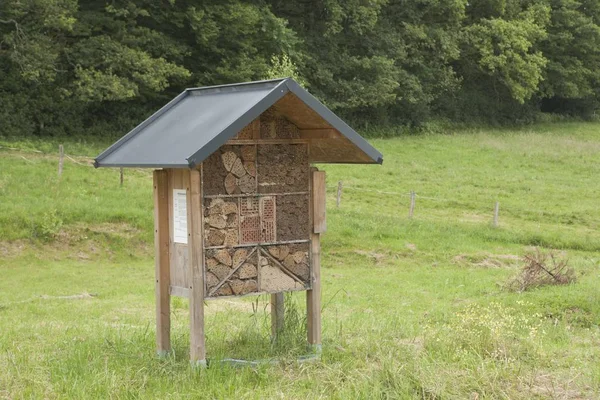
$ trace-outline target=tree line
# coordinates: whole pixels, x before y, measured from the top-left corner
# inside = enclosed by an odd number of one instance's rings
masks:
[[[292,75],[340,116],[362,126],[402,125],[417,126],[432,120],[502,123],[534,121],[544,112],[592,118],[599,107],[600,81],[600,0],[143,0],[1,0],[0,5],[0,135],[118,135],[126,132],[185,88]]]

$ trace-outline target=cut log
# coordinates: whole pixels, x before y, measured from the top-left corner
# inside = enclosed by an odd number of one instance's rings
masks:
[[[257,282],[254,280],[248,280],[244,282],[244,286],[243,291],[239,294],[243,294],[255,292],[257,291]]]
[[[253,146],[243,146],[241,150],[242,158],[245,161],[255,161],[256,159],[256,148]]]
[[[232,259],[229,252],[225,249],[221,249],[216,252],[215,257],[219,262],[228,266],[232,266]]]
[[[229,214],[227,217],[227,228],[238,228],[238,219],[239,219],[237,214]]]
[[[208,230],[208,236],[207,240],[209,246],[222,246],[225,238],[225,234],[221,230],[215,229],[212,229]]]
[[[214,267],[218,265],[220,263],[214,258],[207,258],[206,261],[206,266],[208,270],[209,270]]]
[[[236,267],[245,260],[249,252],[245,249],[238,249],[234,252],[233,259],[233,266]]]
[[[247,174],[241,159],[237,158],[236,159],[231,169],[231,173],[235,175],[236,177],[240,178],[245,175]]]
[[[226,227],[227,223],[226,218],[222,215],[210,215],[208,219],[208,222],[210,226],[218,229],[222,229]]]
[[[239,244],[238,236],[238,232],[237,229],[230,229],[226,231],[223,245],[229,247],[235,246]]]
[[[244,167],[248,174],[253,177],[256,177],[256,166],[254,161],[245,161],[244,163]]]
[[[230,173],[235,162],[238,158],[236,154],[235,153],[231,151],[227,151],[221,155],[224,167]]]
[[[226,176],[226,177],[224,181],[225,191],[226,189],[227,194],[234,194],[236,190],[237,186],[237,181],[234,175],[230,173]]]
[[[238,184],[241,191],[241,192],[246,194],[248,193],[252,193],[256,192],[255,178],[249,175],[244,176],[238,180]]]
[[[278,259],[279,258],[280,248],[276,246],[267,247],[270,254],[274,257]]]
[[[233,292],[229,284],[227,283],[224,284],[224,285],[220,287],[218,291],[216,293],[217,296],[228,296],[233,294]]]
[[[243,281],[239,279],[234,279],[228,282],[234,294],[238,295],[239,293],[240,295],[244,288],[244,281]]]
[[[301,263],[307,261],[308,256],[305,252],[299,251],[297,251],[293,253],[293,255],[294,261],[297,263]]]
[[[296,264],[292,267],[290,267],[290,271],[295,275],[302,279],[304,282],[308,282],[310,274],[310,271],[308,265],[303,263],[298,263],[300,264]]]
[[[211,272],[207,272],[206,275],[206,282],[209,289],[214,287],[215,286],[219,283],[219,280],[216,275],[215,275]]]
[[[219,282],[223,280],[228,277],[232,269],[228,266],[223,264],[218,264],[215,266],[207,269],[212,273],[218,278]]]
[[[279,254],[277,258],[281,261],[282,261],[289,255],[290,251],[289,247],[284,245],[280,246],[278,246],[279,248]]]
[[[222,213],[226,215],[234,213],[237,213],[238,209],[237,204],[233,202],[225,202],[221,208]]]
[[[289,255],[283,260],[282,264],[289,269],[290,269],[295,266],[296,263],[294,259],[293,255]]]
[[[254,278],[257,277],[257,267],[249,263],[244,263],[238,272],[239,277],[242,279]]]

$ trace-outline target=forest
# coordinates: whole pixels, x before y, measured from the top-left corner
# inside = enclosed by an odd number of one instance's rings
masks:
[[[496,124],[523,124],[555,118],[595,119],[599,107],[600,81],[600,1],[596,0],[248,0],[1,0],[0,11],[0,136],[93,136],[114,137],[122,135],[185,88],[292,76],[337,114],[363,129],[385,127],[421,128],[436,122]]]

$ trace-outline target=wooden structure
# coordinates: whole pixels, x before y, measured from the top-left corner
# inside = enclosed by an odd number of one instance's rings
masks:
[[[317,162],[382,163],[381,155],[330,111],[290,79],[194,89],[185,92],[104,152],[96,160],[97,167],[153,167],[154,184],[156,301],[156,337],[158,353],[170,352],[170,296],[187,297],[190,302],[190,358],[193,363],[203,365],[206,358],[204,338],[204,300],[263,293],[271,293],[272,331],[274,336],[283,326],[283,291],[302,291],[307,293],[307,334],[309,344],[319,347],[321,343],[320,235],[326,231],[325,195],[325,173],[310,165]]]

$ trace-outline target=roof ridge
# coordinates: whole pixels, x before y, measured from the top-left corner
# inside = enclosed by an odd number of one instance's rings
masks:
[[[248,82],[236,83],[216,85],[190,88],[184,89],[187,91],[197,91],[202,90],[219,88],[234,87],[254,85],[258,84],[271,83],[280,82],[278,83],[293,79],[290,77],[285,77],[283,78],[278,78],[274,79],[262,80]]]

